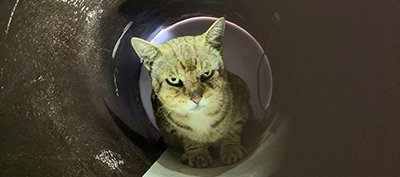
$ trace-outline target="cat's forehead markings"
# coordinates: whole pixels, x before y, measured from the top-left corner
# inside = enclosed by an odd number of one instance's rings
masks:
[[[183,64],[182,60],[179,60],[179,63],[183,70],[186,70],[186,66]]]
[[[183,75],[182,74],[178,68],[177,69],[177,65],[173,65],[173,70],[172,67],[170,73],[175,76],[179,75]]]
[[[190,59],[192,60],[187,60],[188,62],[186,71],[189,72],[194,72],[192,71],[196,70],[197,67],[195,63],[198,63],[196,61],[198,60],[196,59]]]

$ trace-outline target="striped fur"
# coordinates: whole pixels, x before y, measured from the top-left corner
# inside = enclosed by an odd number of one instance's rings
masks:
[[[166,143],[173,147],[185,151],[180,160],[192,167],[206,167],[213,163],[208,151],[208,144],[220,141],[221,145],[220,156],[223,162],[228,164],[233,163],[241,159],[245,152],[240,139],[242,128],[250,114],[249,96],[247,87],[241,79],[225,70],[221,51],[225,22],[224,18],[219,18],[204,34],[197,36],[186,36],[173,39],[162,45],[155,45],[138,38],[131,38],[132,45],[138,55],[142,59],[152,78],[153,93],[152,100],[157,122]]]

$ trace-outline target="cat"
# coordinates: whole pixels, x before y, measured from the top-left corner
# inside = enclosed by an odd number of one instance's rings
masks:
[[[222,54],[222,44],[225,28],[225,20],[223,16],[215,21],[207,31],[201,35],[195,36],[185,36],[172,39],[161,45],[154,45],[142,39],[134,37],[130,40],[134,50],[143,61],[144,66],[149,70],[153,90],[152,101],[157,124],[166,144],[173,148],[183,151],[181,161],[191,167],[206,167],[212,164],[213,160],[209,153],[208,146],[220,142],[220,158],[224,164],[232,164],[243,158],[245,154],[245,149],[241,144],[241,134],[243,126],[251,115],[251,108],[249,102],[250,97],[248,89],[243,80],[225,69]]]

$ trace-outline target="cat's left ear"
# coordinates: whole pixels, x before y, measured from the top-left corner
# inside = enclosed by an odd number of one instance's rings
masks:
[[[146,41],[142,39],[135,37],[134,36],[131,40],[131,44],[138,56],[142,59],[145,66],[150,72],[151,68],[151,67],[154,60],[158,53],[157,47],[149,42]]]
[[[222,44],[225,28],[225,18],[223,17],[221,17],[211,25],[211,27],[203,34],[205,38],[206,42],[210,44],[219,51],[223,50],[222,49]]]

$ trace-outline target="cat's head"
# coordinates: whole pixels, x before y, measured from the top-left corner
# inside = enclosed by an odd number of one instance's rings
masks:
[[[224,100],[226,96],[224,93],[227,82],[227,74],[224,68],[222,57],[222,43],[225,27],[225,18],[220,18],[212,24],[212,25],[204,34],[197,36],[186,36],[173,39],[162,45],[154,45],[140,38],[132,38],[131,43],[138,56],[142,59],[145,66],[149,71],[152,81],[152,86],[155,93],[166,108],[170,109],[182,114],[206,111],[211,112],[216,111]]]

